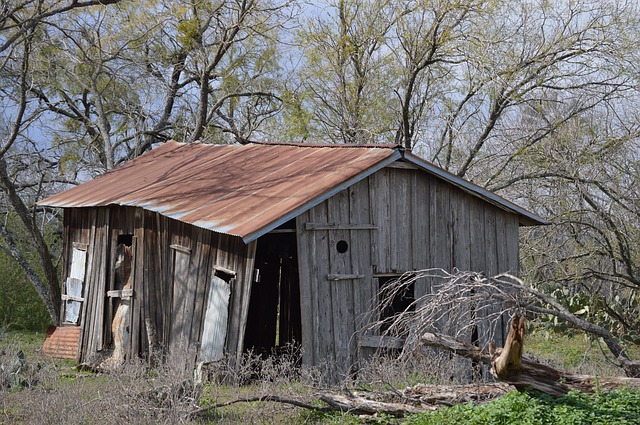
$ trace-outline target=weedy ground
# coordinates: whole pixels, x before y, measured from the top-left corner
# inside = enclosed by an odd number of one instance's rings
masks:
[[[341,386],[326,386],[322,368],[306,370],[297,367],[297,353],[266,359],[248,354],[237,367],[220,364],[203,371],[205,383],[194,386],[192,373],[183,371],[169,363],[150,371],[143,363],[129,363],[121,370],[107,374],[78,370],[74,362],[52,359],[40,353],[44,334],[7,332],[0,344],[0,424],[70,424],[87,423],[171,424],[188,423],[217,424],[255,423],[275,424],[400,423],[424,424],[439,423],[510,423],[501,414],[510,410],[523,411],[522,417],[535,417],[536,410],[565,412],[581,420],[566,423],[586,423],[581,418],[599,412],[625,419],[624,412],[629,411],[640,419],[640,413],[632,406],[639,406],[640,392],[629,392],[610,398],[589,399],[586,395],[574,395],[559,403],[537,394],[513,394],[482,406],[467,405],[443,410],[435,415],[420,415],[399,419],[384,415],[365,418],[339,413],[326,414],[275,402],[243,402],[217,408],[210,407],[235,400],[274,396],[320,405],[319,395],[325,392],[341,392],[345,385],[352,389],[390,391],[419,383],[450,383],[455,380],[457,363],[451,361],[448,355],[434,356],[405,365],[388,359],[377,359],[364,367],[357,379]],[[596,344],[583,337],[534,334],[528,338],[526,351],[538,359],[577,373],[616,375],[621,372],[608,363]],[[20,349],[25,355],[21,365],[17,354]],[[485,422],[472,422],[471,417],[484,418]],[[12,374],[16,367],[20,368],[19,373]],[[609,409],[610,404],[620,410]]]

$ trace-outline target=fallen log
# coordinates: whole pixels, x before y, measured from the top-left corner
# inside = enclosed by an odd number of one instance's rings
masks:
[[[487,402],[503,395],[514,389],[512,386],[502,383],[488,383],[490,384],[452,385],[432,385],[420,384],[393,392],[348,392],[344,394],[322,394],[320,398],[327,406],[317,406],[304,401],[272,395],[266,395],[236,399],[197,409],[190,412],[190,416],[205,416],[217,409],[239,403],[262,402],[274,402],[321,412],[342,412],[364,416],[374,416],[382,413],[397,417],[429,411],[434,411],[444,407],[470,402]]]
[[[501,383],[490,383],[486,384],[452,385],[436,385],[418,384],[404,389],[391,392],[350,392],[345,395],[333,394],[323,394],[320,399],[333,409],[338,411],[347,412],[358,415],[374,415],[382,413],[398,417],[428,411],[434,411],[441,408],[469,402],[481,403],[489,401],[506,394],[514,389],[511,385]]]
[[[415,407],[409,404],[403,403],[384,402],[373,400],[354,394],[348,396],[336,394],[324,394],[320,399],[336,411],[347,412],[357,415],[371,415],[379,413],[383,413],[399,417],[409,414],[414,414],[423,412],[429,410],[437,410],[438,407],[434,406],[423,405],[419,407]]]
[[[490,401],[506,394],[514,389],[514,387],[505,383],[496,382],[494,383],[455,385],[419,384],[406,388],[400,392],[403,399],[423,404],[443,406],[450,406],[469,402],[482,403]]]
[[[578,375],[556,369],[523,356],[525,320],[523,316],[515,316],[511,322],[510,329],[504,348],[498,348],[491,344],[489,353],[469,343],[442,334],[426,333],[422,335],[420,342],[425,345],[447,350],[463,357],[491,365],[491,372],[496,379],[514,386],[519,390],[529,387],[548,394],[556,396],[565,394],[572,390],[579,390],[583,392],[593,392],[597,389],[608,390],[623,388],[640,388],[640,378],[618,377],[604,377],[589,375]]]

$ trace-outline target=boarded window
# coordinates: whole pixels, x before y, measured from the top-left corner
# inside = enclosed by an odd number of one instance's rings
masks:
[[[214,266],[214,272],[211,280],[204,323],[200,353],[200,360],[206,363],[218,360],[222,358],[224,351],[224,345],[226,337],[229,301],[231,290],[231,283],[235,277],[235,272]]]
[[[83,297],[83,285],[85,277],[86,259],[86,247],[79,244],[74,244],[72,254],[71,267],[69,275],[66,280],[65,285],[65,290],[66,294],[62,297],[65,304],[64,322],[69,323],[77,324],[79,319]]]

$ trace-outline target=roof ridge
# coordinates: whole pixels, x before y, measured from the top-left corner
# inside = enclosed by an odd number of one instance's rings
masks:
[[[359,143],[329,143],[299,142],[279,142],[257,141],[253,141],[249,144],[265,145],[269,146],[270,145],[278,146],[307,147],[320,148],[324,147],[335,148],[372,148],[395,149],[401,148],[401,145],[390,143],[373,143],[369,144]]]

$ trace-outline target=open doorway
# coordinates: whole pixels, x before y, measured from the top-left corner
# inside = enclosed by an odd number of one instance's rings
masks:
[[[134,239],[133,235],[120,234],[117,238],[110,275],[110,288],[107,292],[107,320],[105,324],[105,341],[112,342],[112,349],[110,355],[99,366],[106,368],[118,366],[124,363],[129,346],[131,313],[130,309],[133,292],[133,251]]]
[[[244,344],[245,350],[253,350],[255,354],[267,355],[274,354],[284,347],[301,343],[301,329],[300,296],[295,226],[295,222],[291,221],[258,239],[255,261],[255,265]]]

